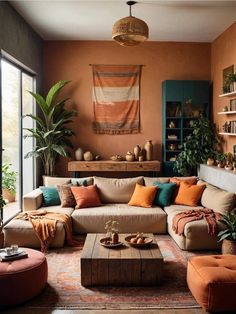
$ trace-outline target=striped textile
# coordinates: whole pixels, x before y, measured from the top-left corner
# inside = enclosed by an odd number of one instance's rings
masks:
[[[94,116],[93,128],[96,133],[101,134],[121,134],[138,133],[140,129],[139,108],[139,90],[141,70],[141,65],[92,65],[93,75],[93,94]]]

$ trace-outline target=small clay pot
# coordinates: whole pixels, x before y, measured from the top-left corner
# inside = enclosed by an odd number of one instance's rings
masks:
[[[131,162],[133,162],[135,158],[133,154],[126,154],[126,161]]]
[[[93,155],[90,151],[86,151],[88,152],[85,152],[83,156],[85,161],[92,161],[93,159]]]
[[[213,166],[215,161],[213,160],[215,159],[209,158],[207,160],[207,165],[209,166]]]

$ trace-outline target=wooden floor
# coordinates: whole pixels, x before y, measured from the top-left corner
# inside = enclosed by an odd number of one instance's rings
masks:
[[[41,313],[50,314],[48,313],[57,314],[204,314],[208,313],[203,310],[199,309],[178,309],[160,310],[156,309],[150,310],[146,309],[140,310],[63,310],[41,309],[24,309],[24,307],[22,307],[17,309],[17,308],[10,310],[6,311],[2,311],[1,313],[10,314],[43,314]]]

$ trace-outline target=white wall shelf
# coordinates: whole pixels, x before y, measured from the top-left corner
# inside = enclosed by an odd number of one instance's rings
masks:
[[[219,132],[220,135],[225,135],[232,136],[236,136],[236,133],[231,133],[223,132]]]
[[[229,97],[236,96],[236,91],[232,91],[234,92],[226,93],[219,95],[219,97]]]
[[[221,115],[226,114],[236,114],[236,111],[226,111],[224,112],[219,112],[217,113]]]

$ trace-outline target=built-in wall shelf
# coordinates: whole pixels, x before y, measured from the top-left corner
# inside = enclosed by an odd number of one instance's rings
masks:
[[[219,95],[219,97],[229,97],[236,96],[236,91],[232,91],[234,92],[226,93]]]
[[[198,176],[200,179],[205,181],[219,188],[226,190],[230,192],[236,193],[236,175],[233,171],[222,169],[224,168],[219,168],[215,166],[210,166],[203,164],[201,164],[198,172]]]
[[[236,136],[236,133],[231,133],[223,132],[219,132],[220,135],[225,135],[232,136]]]
[[[219,112],[217,113],[221,115],[226,114],[236,114],[236,111],[226,111],[224,112]]]

